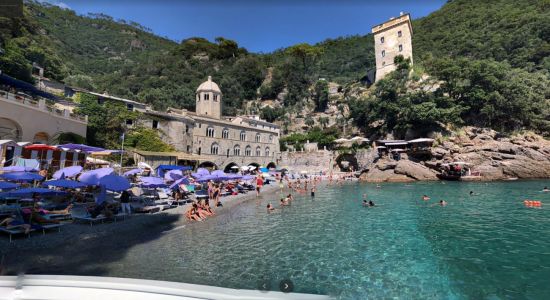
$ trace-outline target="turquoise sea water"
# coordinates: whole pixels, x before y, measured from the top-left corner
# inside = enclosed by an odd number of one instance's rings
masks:
[[[260,281],[268,280],[275,291],[281,279],[291,279],[297,292],[327,294],[342,299],[518,299],[550,299],[550,193],[539,192],[550,181],[519,181],[514,182],[479,183],[448,182],[444,183],[383,184],[379,190],[372,184],[347,183],[342,186],[320,187],[314,199],[307,195],[295,195],[296,199],[290,206],[271,214],[266,213],[267,196],[258,202],[253,200],[233,208],[231,212],[201,223],[194,223],[170,232],[151,242],[134,246],[123,259],[109,265],[109,275],[176,281],[236,288],[255,289]],[[540,200],[547,204],[540,209],[527,208],[522,205],[525,198]],[[363,192],[377,204],[374,208],[361,207],[361,199]],[[443,198],[449,203],[447,207],[431,206]],[[419,198],[425,193],[433,199],[425,203]],[[470,189],[479,195],[469,197]]]

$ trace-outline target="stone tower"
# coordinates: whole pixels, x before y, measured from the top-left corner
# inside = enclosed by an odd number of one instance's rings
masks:
[[[411,23],[410,14],[405,14],[401,13],[399,17],[390,19],[390,20],[372,28],[372,32],[374,35],[375,50],[376,66],[376,81],[377,81],[383,78],[389,73],[395,70],[394,59],[396,56],[401,55],[405,58],[410,58],[412,66],[413,59],[412,46],[412,36],[413,32]]]
[[[217,119],[221,119],[221,105],[222,95],[221,91],[216,83],[212,81],[212,77],[208,75],[208,80],[199,85],[196,91],[196,114],[202,116],[206,116]]]

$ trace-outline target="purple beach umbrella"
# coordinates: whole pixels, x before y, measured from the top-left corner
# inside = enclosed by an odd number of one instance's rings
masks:
[[[9,173],[1,174],[0,177],[6,179],[4,180],[13,181],[25,181],[30,182],[28,181],[42,180],[44,177],[35,173],[27,172],[11,172]]]
[[[211,173],[207,170],[209,169],[202,168],[198,168],[196,173],[203,176],[205,175],[209,175]]]
[[[79,188],[83,188],[88,186],[88,184],[72,180],[60,179],[56,180],[52,180],[43,182],[42,186],[46,186],[44,187],[50,186],[66,188],[72,188],[74,189]]]
[[[0,190],[4,190],[15,189],[21,187],[18,184],[9,182],[1,181],[0,182]]]
[[[184,185],[190,184],[189,179],[187,178],[182,178],[178,180],[177,180],[172,184],[169,186],[171,189],[175,189],[174,188],[179,186],[181,184],[186,184]]]
[[[57,179],[61,179],[63,175],[65,178],[69,177],[73,177],[79,174],[84,169],[80,166],[71,166],[59,170],[54,173],[52,177],[52,178]]]
[[[79,150],[83,152],[95,152],[104,151],[105,149],[103,148],[90,146],[82,144],[62,144],[64,145],[59,145],[56,147],[60,148],[64,148],[72,150]]]
[[[130,182],[125,177],[114,174],[109,174],[109,175],[102,177],[99,181],[99,185],[103,186],[108,190],[119,192],[129,189],[131,186]]]
[[[20,197],[31,196],[35,193],[37,193],[46,196],[47,196],[63,195],[67,193],[63,191],[58,191],[45,188],[22,188],[24,189],[19,189],[17,190],[0,193],[0,198],[7,197]]]
[[[134,169],[127,171],[123,173],[123,176],[127,176],[126,177],[141,173],[142,171],[141,169],[137,168],[135,169]]]
[[[113,173],[113,169],[111,168],[99,168],[99,169],[88,171],[83,173],[79,176],[78,181],[91,185],[99,185],[99,182],[101,178]]]
[[[183,177],[183,172],[180,170],[170,170],[164,174],[164,179],[167,181],[172,181],[177,180]]]
[[[167,185],[164,183],[164,179],[160,177],[156,177],[151,176],[147,177],[141,177],[140,179],[142,183],[141,184],[142,187],[153,188],[161,187],[165,187]]]

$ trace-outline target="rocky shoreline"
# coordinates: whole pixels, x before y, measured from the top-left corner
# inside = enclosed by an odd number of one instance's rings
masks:
[[[365,172],[359,176],[361,180],[369,182],[405,182],[439,180],[437,176],[443,164],[458,161],[463,161],[471,165],[471,172],[480,175],[469,179],[485,181],[519,179],[550,178],[550,142],[539,135],[528,133],[512,136],[505,136],[493,130],[473,127],[467,127],[447,137],[437,137],[428,159],[423,160],[405,155],[402,160],[397,161],[386,158],[379,159]]]

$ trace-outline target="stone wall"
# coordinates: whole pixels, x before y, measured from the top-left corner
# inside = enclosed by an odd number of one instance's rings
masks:
[[[281,158],[280,167],[289,169],[292,172],[308,171],[310,173],[317,173],[320,171],[329,171],[333,169],[335,162],[334,155],[332,151],[328,151],[320,150],[322,151],[308,152],[281,152]]]

